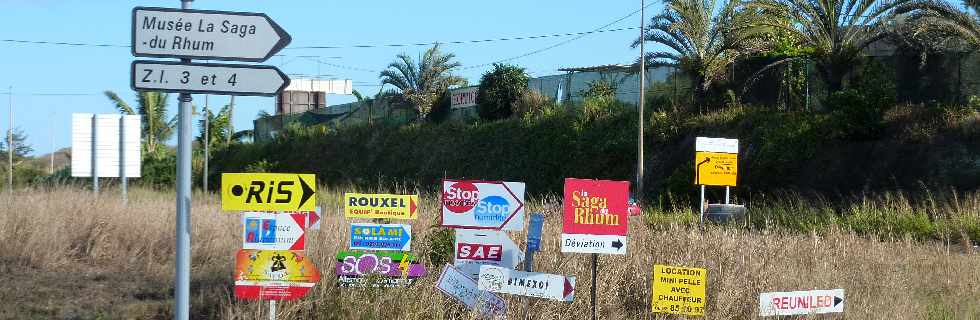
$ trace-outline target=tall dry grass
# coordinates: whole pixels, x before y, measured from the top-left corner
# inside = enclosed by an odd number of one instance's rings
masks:
[[[705,319],[743,319],[757,317],[759,292],[845,288],[847,319],[980,319],[980,256],[964,253],[945,242],[891,236],[883,240],[834,227],[808,233],[793,232],[776,227],[753,231],[731,227],[712,227],[703,233],[687,224],[647,224],[640,218],[631,218],[628,252],[625,256],[601,255],[598,272],[598,312],[600,319],[659,319],[668,317],[649,313],[650,277],[654,263],[708,268],[708,303]],[[174,194],[134,189],[126,206],[110,190],[97,197],[78,189],[20,191],[0,211],[0,302],[0,318],[123,318],[142,319],[171,317],[174,244]],[[434,288],[441,265],[430,265],[439,255],[432,249],[446,240],[438,224],[436,195],[423,192],[418,221],[413,221],[413,250],[429,265],[430,275],[408,288],[384,289],[335,288],[333,270],[336,251],[346,249],[349,226],[339,210],[341,191],[321,189],[318,200],[325,211],[321,230],[309,232],[307,254],[324,273],[323,280],[301,301],[279,303],[280,319],[471,319],[476,317]],[[220,212],[217,197],[195,194],[192,219],[192,312],[196,318],[255,319],[266,317],[266,303],[235,300],[232,294],[233,255],[240,247],[240,219],[236,213]],[[535,271],[577,276],[576,300],[571,303],[529,299],[533,319],[587,319],[590,312],[590,255],[559,253],[560,199],[549,196],[528,201],[529,211],[546,213],[542,250],[535,255]],[[507,319],[522,318],[522,298],[503,295],[509,304]],[[516,232],[510,235],[523,248],[524,233]]]

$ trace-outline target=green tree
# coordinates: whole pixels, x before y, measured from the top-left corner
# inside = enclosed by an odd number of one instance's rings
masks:
[[[707,89],[714,81],[724,77],[729,66],[739,57],[761,49],[761,45],[759,27],[757,23],[759,16],[754,10],[740,10],[741,4],[740,0],[724,0],[719,6],[716,0],[665,0],[665,8],[664,12],[651,18],[643,38],[635,40],[631,46],[638,46],[641,40],[660,44],[670,49],[665,51],[655,51],[647,53],[645,58],[649,67],[673,66],[678,68],[688,75],[693,89],[694,102],[697,107],[703,106]]]
[[[479,115],[482,119],[495,120],[511,117],[515,112],[513,105],[517,100],[527,89],[529,77],[524,69],[515,65],[503,64],[498,64],[494,63],[493,70],[487,72],[482,75],[476,99]]]
[[[964,45],[974,51],[980,49],[980,0],[964,0],[964,6],[973,10],[973,15],[968,10],[962,11],[943,1],[929,1],[913,2],[897,7],[896,12],[900,14],[909,14],[908,23],[904,24],[904,34],[915,43],[934,49],[946,49],[956,45],[949,43],[949,40],[962,40]]]
[[[26,144],[27,136],[20,127],[12,130],[8,130],[3,136],[0,142],[0,155],[5,159],[8,155],[8,139],[12,140],[14,146],[13,151],[13,159],[16,161],[26,158],[34,150],[30,144]]]
[[[204,116],[208,118],[206,122],[204,119],[199,120],[199,136],[196,138],[199,143],[203,144],[205,140],[205,121],[207,124],[207,132],[209,148],[219,148],[227,145],[233,138],[230,113],[231,109],[231,105],[226,105],[216,114],[209,108]]]
[[[134,110],[129,104],[118,96],[115,92],[109,91],[105,91],[104,93],[122,114],[131,115],[140,115],[142,123],[143,137],[145,145],[145,149],[150,153],[157,153],[163,146],[163,142],[167,141],[172,136],[176,123],[176,116],[167,120],[167,112],[169,95],[165,93],[144,91],[136,93],[137,99],[137,109]]]
[[[913,0],[755,0],[748,4],[749,8],[761,13],[764,18],[760,20],[759,25],[788,33],[791,39],[798,39],[800,45],[807,48],[817,70],[831,93],[839,91],[843,88],[845,79],[857,64],[862,63],[862,51],[873,43],[886,37],[894,31],[891,27],[899,23],[892,11],[898,6]],[[792,23],[785,23],[787,16]]]
[[[419,120],[425,119],[432,108],[433,103],[452,86],[466,85],[466,79],[450,74],[453,70],[461,66],[460,62],[454,61],[455,55],[451,53],[444,53],[439,50],[439,45],[437,44],[424,52],[417,63],[409,56],[403,53],[398,55],[396,61],[389,64],[388,68],[379,74],[383,84],[391,84],[400,90],[405,99],[416,112]]]

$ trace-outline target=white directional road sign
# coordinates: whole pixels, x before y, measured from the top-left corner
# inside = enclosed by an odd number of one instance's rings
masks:
[[[306,214],[282,214],[263,212],[244,212],[242,216],[243,232],[243,249],[272,250],[304,250],[305,244]]]
[[[806,315],[811,314],[840,313],[844,312],[844,289],[834,289],[832,290],[818,290],[783,292],[769,292],[760,294],[759,308],[760,316]]]
[[[484,265],[481,269],[478,281],[478,289],[492,292],[528,296],[570,302],[574,299],[575,277],[567,277],[562,275],[517,271],[513,269]]]
[[[524,254],[520,249],[509,237],[504,231],[480,230],[455,229],[455,258],[454,265],[473,279],[477,279],[482,265],[490,265],[513,268],[524,260]]]
[[[289,78],[277,68],[270,66],[171,62],[161,61],[145,61],[137,60],[132,63],[131,71],[132,75],[131,86],[134,90],[150,90],[167,92],[242,95],[274,96],[289,84]]]
[[[266,60],[290,43],[291,37],[265,14],[200,10],[188,10],[164,8],[135,7],[132,16],[132,54],[138,57],[159,57],[258,62]]]

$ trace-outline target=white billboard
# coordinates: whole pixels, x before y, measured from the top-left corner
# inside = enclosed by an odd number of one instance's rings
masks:
[[[122,168],[126,177],[141,177],[141,116],[135,115],[103,114],[96,115],[83,113],[74,113],[72,117],[72,136],[71,165],[73,177],[91,177],[93,172],[92,162],[94,157],[97,177],[119,177]],[[95,153],[93,157],[93,129],[95,137],[94,149]],[[121,169],[120,165],[121,161],[125,164]]]

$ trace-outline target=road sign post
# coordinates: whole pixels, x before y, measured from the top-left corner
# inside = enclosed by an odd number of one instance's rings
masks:
[[[227,60],[253,62],[263,62],[288,45],[291,40],[290,35],[264,13],[255,13],[219,11],[145,7],[135,7],[132,12],[132,55],[140,57],[176,58],[189,58],[207,60]]]
[[[135,90],[145,90],[182,93],[192,93],[267,96],[274,96],[288,86],[290,79],[277,68],[272,66],[229,64],[195,63],[137,60],[131,64],[131,87]]]
[[[526,242],[524,268],[525,273],[533,271],[533,256],[534,252],[540,250],[541,235],[543,227],[544,215],[540,213],[531,213],[529,221]],[[525,298],[523,302],[524,312],[525,316],[524,317],[525,320],[530,319],[529,310],[529,300]]]

